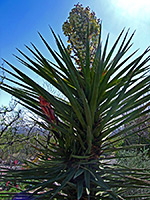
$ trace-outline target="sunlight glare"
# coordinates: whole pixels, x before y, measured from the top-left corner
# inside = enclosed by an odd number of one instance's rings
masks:
[[[112,4],[116,6],[119,10],[120,8],[120,12],[124,15],[136,16],[143,17],[150,13],[150,0],[112,0]]]

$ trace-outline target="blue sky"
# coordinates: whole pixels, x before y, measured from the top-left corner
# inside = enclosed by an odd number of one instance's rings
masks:
[[[107,33],[110,33],[110,47],[121,30],[125,27],[131,29],[131,34],[136,28],[136,33],[134,39],[133,38],[134,45],[132,49],[133,51],[138,48],[140,48],[140,53],[150,45],[150,0],[82,0],[16,0],[1,0],[0,3],[0,58],[3,58],[9,61],[23,70],[21,67],[12,55],[13,54],[17,54],[16,47],[26,52],[24,44],[28,45],[32,42],[44,53],[46,53],[45,49],[40,40],[37,31],[38,31],[44,36],[53,48],[55,48],[54,41],[48,27],[49,24],[53,28],[56,33],[60,34],[64,41],[67,39],[63,36],[62,29],[62,24],[67,18],[71,9],[73,8],[74,4],[81,3],[85,6],[89,6],[96,14],[96,16],[102,20],[103,28],[103,40],[105,40]],[[7,105],[10,100],[10,96],[4,92],[0,90],[0,105]],[[1,59],[0,64],[4,63]],[[3,65],[7,68],[6,64]]]

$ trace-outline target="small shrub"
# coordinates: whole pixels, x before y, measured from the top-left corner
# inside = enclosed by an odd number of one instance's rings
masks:
[[[141,149],[140,151],[138,150],[123,150],[118,154],[120,158],[117,159],[117,164],[128,167],[129,168],[134,168],[138,169],[139,168],[150,169],[150,163],[149,154],[148,156],[149,149],[144,149],[146,150]],[[137,188],[133,189],[129,189],[126,193],[125,191],[124,194],[125,196],[130,195],[145,194],[150,193],[150,188]],[[146,199],[143,197],[139,197],[135,198],[132,198],[132,200],[137,200]],[[145,171],[146,173],[146,170]]]

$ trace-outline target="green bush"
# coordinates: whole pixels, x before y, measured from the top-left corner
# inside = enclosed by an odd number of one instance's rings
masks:
[[[134,168],[138,169],[141,168],[145,169],[145,171],[146,173],[149,168],[150,170],[150,162],[149,153],[149,149],[144,149],[146,150],[141,149],[140,151],[135,149],[133,150],[123,150],[118,153],[119,154],[117,155],[121,157],[116,160],[117,161],[116,163],[122,166],[124,166],[128,168]],[[146,194],[150,193],[150,187],[146,188],[140,188],[140,186],[134,189],[130,189],[130,188],[125,192],[122,194],[126,196],[129,195],[135,195]],[[143,197],[134,197],[136,198],[132,198],[132,200],[137,200],[146,199]],[[143,177],[144,179],[144,176]]]

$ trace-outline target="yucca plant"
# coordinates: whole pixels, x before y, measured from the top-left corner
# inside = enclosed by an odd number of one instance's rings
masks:
[[[124,126],[140,116],[144,115],[149,112],[149,89],[150,77],[147,73],[149,68],[148,63],[150,58],[148,54],[149,48],[145,50],[142,54],[134,58],[136,51],[125,57],[124,57],[132,46],[131,41],[134,33],[128,37],[129,31],[124,34],[124,28],[121,32],[110,51],[107,53],[109,34],[103,48],[101,42],[101,33],[92,65],[90,61],[90,50],[87,27],[86,61],[81,60],[80,54],[78,54],[81,63],[80,70],[72,60],[59,35],[58,38],[52,30],[59,52],[54,51],[39,32],[39,35],[50,53],[56,61],[54,62],[49,61],[32,43],[32,48],[26,46],[29,51],[34,55],[35,61],[19,50],[26,60],[16,56],[16,58],[25,66],[54,86],[66,98],[61,98],[52,94],[35,81],[9,62],[4,60],[16,73],[3,69],[14,78],[4,78],[11,83],[1,83],[0,88],[19,99],[21,104],[43,119],[37,122],[43,127],[49,131],[49,139],[44,145],[43,141],[38,141],[42,148],[36,148],[41,158],[36,162],[28,162],[29,167],[23,170],[9,170],[1,176],[2,181],[14,181],[31,185],[26,191],[32,191],[37,199],[58,199],[77,200],[113,199],[117,200],[122,199],[133,199],[140,195],[137,194],[128,196],[123,196],[128,189],[150,187],[150,172],[143,169],[133,169],[115,164],[114,160],[118,157],[117,151],[133,148],[140,147],[140,145],[116,146],[123,139],[137,133],[129,131],[143,122],[129,126]],[[150,194],[140,194],[141,197],[150,198]]]

